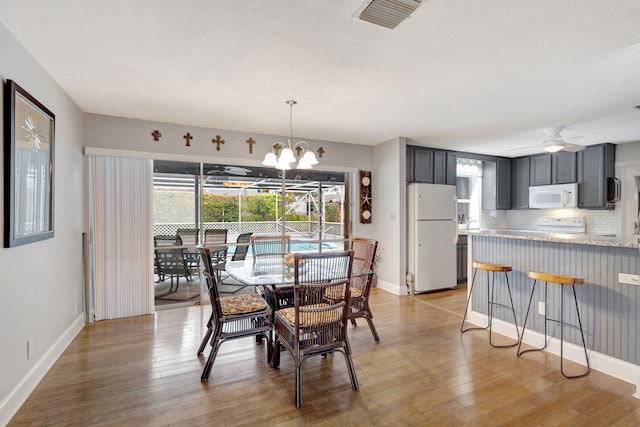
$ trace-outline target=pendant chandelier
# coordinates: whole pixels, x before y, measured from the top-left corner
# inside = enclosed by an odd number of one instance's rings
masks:
[[[292,165],[297,161],[296,169],[312,169],[312,166],[319,163],[313,151],[309,149],[309,144],[305,141],[299,141],[292,146],[293,135],[292,124],[292,115],[293,105],[298,103],[294,100],[289,100],[285,102],[290,106],[290,120],[289,137],[286,143],[276,142],[274,143],[262,162],[263,165],[273,167],[280,170],[288,170],[292,169]],[[299,160],[297,160],[293,150],[299,151]]]

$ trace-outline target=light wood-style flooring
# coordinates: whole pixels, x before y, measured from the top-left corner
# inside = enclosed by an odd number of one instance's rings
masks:
[[[211,308],[197,306],[161,311],[153,315],[99,322],[85,327],[60,358],[13,419],[10,425],[69,425],[286,426],[406,426],[479,425],[640,426],[640,400],[633,398],[634,386],[595,371],[585,378],[568,380],[560,375],[558,357],[545,353],[532,353],[517,359],[514,349],[495,349],[489,346],[485,330],[460,335],[459,328],[465,300],[464,289],[417,296],[395,296],[374,288],[372,298],[375,322],[382,341],[375,343],[365,322],[360,321],[356,328],[348,326],[360,390],[352,392],[343,355],[309,359],[304,365],[303,384],[303,406],[296,410],[294,398],[294,371],[289,354],[283,353],[279,370],[271,369],[266,362],[266,348],[249,338],[223,344],[208,383],[200,383],[200,375],[205,359],[194,355],[204,331]]]

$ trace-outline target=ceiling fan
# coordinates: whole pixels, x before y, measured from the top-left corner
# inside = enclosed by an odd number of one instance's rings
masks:
[[[551,153],[560,151],[575,152],[585,149],[585,147],[581,145],[573,143],[572,141],[576,141],[585,137],[581,135],[560,135],[565,126],[554,126],[545,130],[547,137],[542,144],[542,148],[546,151]],[[531,146],[527,147],[522,147],[509,150],[507,151],[512,151],[530,148],[534,148],[539,146]]]

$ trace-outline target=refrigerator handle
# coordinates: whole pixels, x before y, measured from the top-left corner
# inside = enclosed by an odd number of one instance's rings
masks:
[[[454,211],[453,209],[454,215],[454,220],[453,218],[455,234],[454,240],[454,244],[457,244],[458,240],[458,224],[455,218],[458,211],[458,200],[457,195],[454,194],[453,198],[454,206]]]

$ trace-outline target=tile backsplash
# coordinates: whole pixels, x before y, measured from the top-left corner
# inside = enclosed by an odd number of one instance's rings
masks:
[[[564,217],[581,216],[585,217],[586,223],[587,233],[610,234],[620,234],[620,226],[621,214],[619,209],[613,211],[601,210],[569,209],[526,209],[522,210],[483,210],[480,219],[480,227],[487,229],[537,229],[536,222],[539,217]]]

